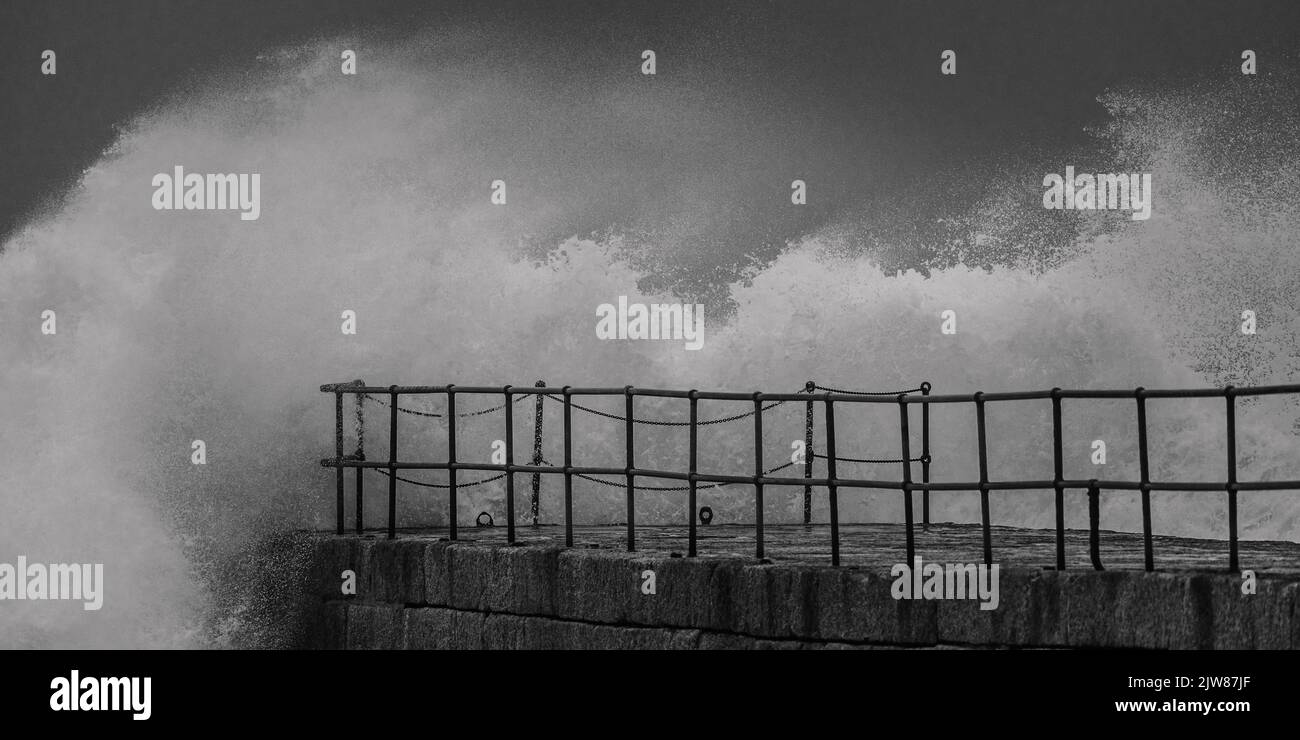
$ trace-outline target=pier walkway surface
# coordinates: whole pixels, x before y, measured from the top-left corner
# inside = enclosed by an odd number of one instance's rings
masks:
[[[841,566],[865,567],[887,573],[894,564],[905,563],[905,530],[901,524],[840,524]],[[794,525],[764,524],[766,559],[775,563],[829,565],[830,538],[828,525]],[[1227,541],[1154,535],[1152,540],[1156,571],[1227,572]],[[915,552],[926,562],[953,563],[979,563],[982,559],[981,527],[976,524],[932,524],[926,529],[915,527]],[[991,526],[993,561],[1003,567],[1055,568],[1055,535],[1054,530]],[[1241,569],[1300,579],[1300,542],[1242,540],[1239,544]],[[698,526],[699,558],[753,558],[755,533],[752,524]],[[1143,535],[1102,530],[1100,540],[1101,561],[1106,570],[1143,570]],[[687,548],[686,526],[637,525],[636,552],[648,556],[685,555]],[[626,529],[620,525],[574,526],[574,548],[625,551]],[[1066,530],[1067,570],[1091,570],[1088,530]],[[516,529],[518,544],[564,546],[564,528],[558,525],[520,526]],[[506,546],[506,528],[498,526],[486,527],[460,526],[456,543]],[[400,539],[446,540],[446,528],[398,530]],[[381,530],[362,537],[385,537]]]

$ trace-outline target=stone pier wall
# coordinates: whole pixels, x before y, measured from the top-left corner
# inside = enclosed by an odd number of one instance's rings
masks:
[[[777,549],[768,563],[736,554],[685,558],[674,552],[627,553],[612,546],[565,548],[543,541],[510,546],[498,541],[450,542],[431,535],[405,535],[395,540],[308,534],[309,565],[302,603],[301,647],[331,649],[508,649],[873,648],[1036,648],[1271,649],[1300,647],[1300,581],[1294,573],[1260,572],[1253,594],[1243,594],[1241,574],[1202,571],[1054,570],[1012,563],[1000,566],[998,609],[981,611],[978,600],[895,600],[888,565],[837,567]],[[355,574],[355,593],[343,594],[346,570]],[[646,571],[654,571],[654,593],[645,593]]]

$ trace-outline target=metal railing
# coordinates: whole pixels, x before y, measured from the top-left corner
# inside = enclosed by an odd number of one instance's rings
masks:
[[[363,469],[375,469],[389,476],[388,537],[396,537],[396,488],[399,469],[447,470],[448,493],[450,539],[456,539],[458,470],[498,472],[502,475],[466,486],[506,477],[507,541],[515,542],[515,473],[533,474],[532,516],[536,524],[540,475],[564,475],[564,521],[566,546],[573,546],[573,477],[611,483],[591,476],[620,476],[625,480],[627,550],[636,550],[635,490],[684,490],[636,487],[637,477],[685,481],[688,495],[688,556],[697,555],[696,495],[700,483],[720,485],[740,484],[754,486],[756,557],[764,557],[764,486],[803,486],[805,522],[810,522],[812,487],[825,488],[828,495],[832,566],[840,563],[838,488],[897,490],[903,494],[907,563],[915,559],[913,492],[923,493],[923,523],[928,523],[930,491],[979,491],[984,562],[993,564],[988,494],[992,491],[1047,489],[1055,491],[1056,569],[1065,570],[1065,489],[1085,489],[1089,500],[1089,553],[1093,568],[1102,570],[1099,541],[1099,501],[1101,489],[1141,492],[1145,570],[1154,570],[1150,493],[1154,491],[1225,491],[1228,500],[1229,570],[1238,571],[1237,494],[1241,491],[1300,490],[1300,480],[1238,481],[1236,398],[1300,393],[1300,384],[1216,389],[1052,390],[931,396],[928,382],[911,391],[882,394],[827,389],[809,382],[802,391],[791,393],[742,393],[623,388],[531,387],[390,386],[372,388],[359,381],[321,386],[321,391],[336,395],[336,456],[320,462],[337,470],[336,532],[344,533],[344,469],[356,468],[356,526],[362,532]],[[1227,463],[1225,481],[1153,481],[1150,477],[1147,435],[1146,401],[1150,399],[1223,397],[1226,402]],[[1063,478],[1062,405],[1063,399],[1133,399],[1137,407],[1140,481]],[[1052,480],[993,480],[989,479],[985,409],[988,403],[1045,400],[1052,402],[1054,475]],[[975,404],[980,478],[976,481],[930,482],[929,405],[966,403]],[[889,460],[836,457],[835,405],[844,404],[897,404],[899,415],[900,457]],[[698,427],[748,417],[754,418],[755,458],[753,476],[725,475],[698,471]],[[772,476],[792,463],[764,470],[763,411],[788,402],[806,403],[806,444],[803,477]],[[621,467],[573,466],[572,410],[576,408],[622,421],[625,433],[625,464]],[[688,472],[635,467],[635,424],[687,425],[690,431]],[[469,463],[457,460],[455,418],[497,411],[505,411],[505,464]],[[441,463],[398,460],[397,419],[399,411],[447,419],[447,459]],[[367,397],[388,396],[390,445],[388,461],[365,460],[363,404]],[[564,416],[564,465],[547,465],[540,452],[543,398],[562,403]],[[534,454],[530,465],[514,464],[514,405],[531,395],[536,397]],[[689,400],[689,422],[663,422],[635,418],[632,407],[637,396]],[[844,461],[901,464],[901,480],[839,478],[836,462]],[[754,410],[737,416],[701,421],[698,417],[699,400],[751,401]],[[358,442],[355,455],[344,455],[343,395],[357,396]],[[400,409],[400,395],[446,395],[446,415]],[[622,396],[626,402],[624,415],[605,414],[573,402],[574,396]],[[465,394],[503,394],[503,405],[458,415],[455,398]],[[824,405],[826,453],[815,455],[811,444],[812,410],[815,403]],[[912,457],[909,406],[922,405],[922,456]],[[812,477],[813,457],[826,459],[825,477]],[[913,462],[922,462],[922,481],[912,481]]]

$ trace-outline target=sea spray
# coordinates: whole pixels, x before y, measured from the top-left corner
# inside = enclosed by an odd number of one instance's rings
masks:
[[[376,383],[636,385],[742,391],[800,389],[809,377],[834,386],[890,391],[929,380],[940,393],[1067,387],[1175,387],[1234,381],[1279,382],[1295,379],[1294,247],[1295,204],[1268,191],[1270,218],[1238,224],[1212,188],[1162,188],[1159,216],[1081,245],[1074,260],[1041,272],[1010,263],[991,268],[918,264],[894,274],[882,274],[870,243],[848,230],[815,230],[777,255],[734,267],[747,244],[694,244],[686,262],[671,234],[682,220],[717,218],[730,204],[703,191],[685,214],[664,202],[663,232],[623,233],[617,209],[597,197],[605,184],[640,174],[616,163],[565,191],[512,189],[509,206],[490,205],[478,151],[510,151],[516,140],[482,131],[477,122],[508,114],[528,92],[477,73],[429,68],[426,58],[401,47],[367,66],[367,86],[341,89],[331,48],[297,48],[249,75],[173,102],[138,118],[66,202],[3,245],[0,261],[0,463],[6,471],[0,544],[46,562],[103,562],[111,599],[100,612],[52,611],[37,603],[0,614],[4,646],[147,646],[264,644],[239,633],[267,622],[244,619],[266,581],[241,578],[265,534],[332,526],[332,475],[317,463],[333,449],[333,407],[318,384],[360,378]],[[709,344],[693,352],[674,342],[602,342],[592,332],[592,308],[618,295],[646,305],[693,300],[646,276],[647,266],[692,273],[735,307],[709,326]],[[1153,477],[1169,479],[1222,477],[1222,405],[1151,403]],[[256,223],[207,212],[160,213],[152,208],[150,178],[180,162],[197,172],[261,172],[264,202]],[[996,478],[1050,477],[1050,411],[1029,403],[990,408],[990,471]],[[1098,437],[1109,440],[1108,478],[1137,474],[1131,407],[1099,403],[1066,405],[1067,477],[1094,477],[1087,446]],[[1241,410],[1242,477],[1296,477],[1295,408],[1257,402]],[[973,417],[955,406],[931,417],[935,480],[971,479],[975,470]],[[1223,537],[1223,497],[1161,493],[1153,498],[1155,532]],[[839,450],[852,457],[894,452],[898,442],[891,408],[844,410]],[[1244,537],[1300,538],[1299,510],[1287,497],[1241,497]],[[1142,126],[1117,116],[1117,136],[1161,183],[1192,183],[1181,152],[1142,145]],[[720,472],[752,469],[750,428],[743,424],[702,435],[700,458]],[[606,419],[576,416],[575,460],[606,464],[624,452]],[[995,496],[997,524],[1051,526],[1050,492]],[[581,482],[574,498],[579,523],[608,523],[621,517],[622,491]],[[656,428],[637,439],[640,466],[673,468],[682,461],[686,435]],[[899,521],[897,495],[857,492],[842,496],[842,521]],[[398,524],[445,523],[444,498],[403,483]],[[763,428],[774,451],[803,436],[798,407],[770,411]],[[462,454],[487,459],[501,426],[492,415],[459,431]],[[684,521],[683,496],[648,493],[638,498],[640,521]],[[752,516],[748,491],[722,489],[700,495],[723,522]],[[443,425],[403,416],[404,450],[443,450]],[[1102,525],[1131,531],[1141,525],[1134,493],[1107,495]],[[936,518],[977,521],[976,494],[935,495]],[[799,491],[768,490],[768,522],[799,521]],[[512,177],[525,182],[563,167],[536,145]],[[465,517],[501,503],[501,488],[493,483],[466,494]],[[1233,328],[1250,295],[1262,326],[1250,345]],[[686,405],[666,401],[638,406],[647,417],[685,419]],[[1044,212],[1033,194],[1044,169],[1025,163],[1026,209]],[[567,231],[575,236],[524,250],[519,235]],[[558,456],[559,413],[546,414],[545,456]],[[570,121],[564,105],[530,98],[542,118]],[[542,518],[556,520],[557,482],[546,479]],[[992,216],[976,211],[963,221],[981,234],[997,233]],[[701,417],[745,411],[725,402],[703,402]],[[1135,93],[1120,97],[1130,106],[1178,106]],[[1066,526],[1084,525],[1087,510],[1072,498]],[[967,245],[969,264],[988,263],[979,237]],[[57,334],[38,331],[44,310],[58,311]],[[344,309],[358,316],[355,336],[338,330]],[[207,465],[190,463],[194,439],[206,442]],[[944,310],[960,316],[954,335],[939,331]],[[385,440],[375,434],[367,454],[386,457]],[[898,253],[925,255],[923,247],[902,242]],[[1275,287],[1261,300],[1252,285]]]

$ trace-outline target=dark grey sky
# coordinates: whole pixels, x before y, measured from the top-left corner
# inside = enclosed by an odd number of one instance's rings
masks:
[[[858,1],[744,2],[447,2],[314,0],[200,2],[195,0],[55,1],[12,0],[0,6],[0,174],[0,239],[41,206],[59,198],[115,137],[114,127],[162,96],[182,89],[223,64],[287,42],[383,27],[468,25],[485,34],[484,64],[514,65],[524,56],[576,80],[626,72],[629,57],[645,47],[680,52],[672,59],[671,74],[697,77],[703,90],[721,84],[767,102],[771,119],[744,123],[783,134],[814,129],[818,136],[802,140],[791,133],[790,157],[804,158],[840,198],[819,199],[805,222],[823,221],[850,199],[871,199],[870,186],[855,185],[855,153],[871,148],[853,126],[858,117],[888,115],[892,158],[874,164],[913,180],[939,175],[953,163],[1015,149],[1069,150],[1102,112],[1095,96],[1108,86],[1136,79],[1155,84],[1234,73],[1241,48],[1255,48],[1264,63],[1295,63],[1300,4],[1291,0],[1240,2],[1102,0],[1091,2],[1004,1],[994,2]],[[960,85],[936,74],[940,49],[958,50]],[[48,47],[58,52],[58,75],[39,74],[40,52]],[[801,227],[786,218],[777,234],[755,236],[785,239]],[[900,182],[879,171],[873,182]]]

